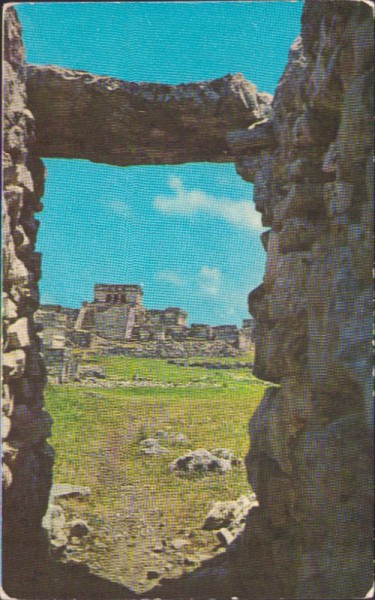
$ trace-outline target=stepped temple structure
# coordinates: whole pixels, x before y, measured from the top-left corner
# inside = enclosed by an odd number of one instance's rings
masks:
[[[237,73],[212,81],[175,86],[151,83],[134,83],[60,67],[26,65],[21,26],[14,6],[5,5],[4,44],[3,164],[4,168],[3,237],[3,402],[2,406],[3,478],[3,586],[10,597],[34,598],[49,546],[42,525],[52,485],[54,453],[50,443],[52,420],[44,406],[45,367],[39,323],[33,318],[40,305],[38,283],[41,276],[41,256],[35,248],[39,224],[34,215],[42,209],[45,176],[44,157],[80,158],[119,166],[192,162],[233,162],[240,177],[254,184],[254,202],[267,229],[260,238],[268,257],[263,283],[249,294],[249,309],[255,320],[255,376],[271,383],[250,422],[251,445],[246,460],[247,476],[260,504],[249,512],[239,551],[232,553],[233,577],[246,600],[365,598],[373,583],[373,455],[372,308],[373,286],[373,13],[371,0],[304,0],[300,35],[294,42],[273,99]],[[45,339],[62,347],[70,333],[90,332],[90,345],[98,337],[106,347],[132,343],[131,336],[147,337],[158,319],[157,335],[180,335],[184,330],[184,313],[142,313],[139,290],[100,289],[95,299],[77,314],[62,309],[49,311],[58,328],[45,327]],[[191,327],[197,336],[211,336],[212,328]],[[109,331],[122,340],[99,337]],[[117,332],[109,325],[116,317]],[[219,329],[217,336],[233,334]]]

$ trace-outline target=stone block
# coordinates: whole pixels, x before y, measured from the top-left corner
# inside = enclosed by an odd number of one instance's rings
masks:
[[[11,391],[9,385],[4,383],[2,387],[3,388],[2,409],[4,414],[10,417],[13,411],[14,403],[14,395]]]
[[[307,360],[308,341],[306,317],[301,313],[298,319],[294,318],[284,319],[275,323],[268,323],[267,321],[257,322],[254,332],[255,348],[255,357],[253,369],[253,374],[258,378],[275,383],[279,383],[285,377],[300,373],[305,368]]]
[[[4,141],[4,146],[6,151],[11,153],[20,149],[21,148],[25,147],[26,137],[26,133],[23,128],[16,124],[9,129],[5,132]],[[20,178],[18,175],[18,181]]]
[[[51,436],[51,431],[53,419],[45,410],[32,412],[22,404],[22,410],[17,415],[13,415],[13,419],[15,419],[17,423],[17,432],[21,440],[28,446],[32,446],[45,440]]]
[[[240,175],[242,179],[249,182],[254,183],[257,170],[259,166],[259,156],[244,156],[237,156],[235,164],[236,172]]]
[[[373,76],[370,72],[358,75],[351,83],[350,87],[346,93],[344,106],[338,134],[338,168],[344,179],[349,182],[356,182],[361,184],[362,170],[360,163],[367,159],[368,155],[372,153],[373,143],[373,131],[370,125],[373,115]]]
[[[265,321],[274,323],[279,320],[292,318],[296,319],[300,315],[305,312],[307,307],[306,292],[309,279],[311,256],[309,252],[297,252],[285,255],[279,253],[280,234],[276,237],[270,236],[270,249],[268,255],[266,277],[265,275],[264,293],[256,299],[257,307],[253,313],[256,290],[249,295],[250,305],[250,312],[255,315],[258,321]]]
[[[29,407],[23,404],[17,404],[14,409],[12,420],[14,427],[20,430],[26,429],[32,425],[33,418],[33,414]]]
[[[276,146],[277,144],[274,135],[272,121],[265,121],[265,122],[253,125],[246,129],[230,131],[227,135],[227,141],[229,146],[234,153],[235,154],[245,152],[247,151],[254,152],[254,150],[263,149]]]
[[[11,466],[13,465],[11,464],[16,462],[16,461],[19,449],[18,450],[17,444],[11,444],[8,442],[4,441],[2,444],[2,458],[4,462],[5,463]]]
[[[24,350],[19,349],[9,352],[5,352],[3,356],[3,365],[4,381],[7,382],[11,380],[21,378],[25,371],[26,361],[26,356]]]
[[[3,295],[3,315],[4,321],[12,321],[16,320],[18,315],[17,310],[17,306],[5,292]]]
[[[1,424],[1,433],[2,439],[6,439],[11,431],[12,423],[11,419],[8,417],[3,413],[2,415]]]
[[[63,548],[67,545],[68,539],[66,529],[66,521],[64,512],[61,506],[52,504],[49,504],[47,512],[43,518],[42,525],[43,527],[48,533],[51,544],[55,550]]]
[[[29,326],[27,317],[24,317],[14,322],[9,325],[7,335],[7,346],[10,350],[14,350],[30,346]]]
[[[22,164],[18,164],[16,168],[17,176],[17,180],[20,185],[30,192],[34,192],[34,186],[32,176],[26,166]]]
[[[347,212],[350,208],[354,199],[354,186],[344,181],[333,182],[325,184],[324,189],[324,199],[327,209],[328,216],[332,218],[333,217]]]
[[[277,464],[281,471],[288,475],[292,475],[292,448],[295,438],[305,429],[312,418],[313,413],[311,384],[295,377],[282,380],[282,388],[269,388],[250,421],[249,430],[251,441],[251,447],[247,459],[248,472],[252,474],[251,481],[254,488],[258,493],[254,469],[254,462],[260,457],[266,456]]]
[[[42,254],[38,252],[34,252],[27,254],[24,259],[26,266],[33,276],[33,280],[36,282],[40,280],[42,271],[41,270]]]
[[[217,533],[216,535],[218,539],[223,545],[228,546],[234,541],[235,537],[229,530],[225,528],[221,528]]]
[[[323,222],[314,221],[299,217],[291,217],[285,221],[281,230],[279,233],[279,248],[281,253],[286,253],[306,251],[310,249],[315,241],[321,236],[325,228]]]
[[[8,212],[13,218],[17,218],[23,205],[24,191],[22,187],[18,185],[7,184],[4,190],[4,203]]]
[[[2,464],[2,470],[1,468],[2,474],[2,483],[5,490],[9,488],[11,486],[13,479],[11,471],[8,465],[6,464]]]
[[[97,76],[54,66],[27,65],[28,104],[35,117],[37,134],[35,152],[40,156],[70,157],[83,158],[125,166],[140,164],[178,164],[182,162],[211,161],[228,162],[232,157],[227,147],[226,136],[228,131],[245,127],[262,120],[269,114],[270,96],[263,94],[259,97],[257,87],[238,73],[211,81],[173,86],[161,84],[128,82],[113,78]],[[80,99],[80,111],[74,109],[78,95]],[[44,95],[40,95],[40,82],[42,78]],[[103,142],[99,147],[97,143],[98,136]],[[82,126],[87,134],[82,137]],[[198,139],[196,133],[199,129],[200,134]],[[96,129],[95,136],[90,133]],[[95,101],[99,95],[100,102]]]
[[[22,226],[19,223],[14,229],[13,233],[13,237],[16,248],[18,255],[24,255],[27,251],[31,251],[32,247],[30,241],[25,232]]]

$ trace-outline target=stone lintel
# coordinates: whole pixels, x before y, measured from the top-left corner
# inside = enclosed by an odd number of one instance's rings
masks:
[[[271,96],[259,92],[254,84],[246,80],[242,74],[236,74],[209,81],[176,85],[131,82],[55,66],[27,65],[27,85],[28,105],[35,118],[36,134],[34,153],[42,157],[87,159],[91,161],[121,166],[175,164],[190,162],[207,162],[226,163],[234,160],[232,151],[227,143],[226,136],[229,131],[236,129],[245,129],[257,122],[264,120],[270,109]]]

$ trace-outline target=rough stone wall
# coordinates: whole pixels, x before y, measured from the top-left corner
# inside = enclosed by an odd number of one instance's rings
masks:
[[[39,223],[34,218],[34,213],[41,210],[40,198],[43,194],[44,178],[44,168],[40,159],[34,158],[30,152],[34,139],[34,119],[26,104],[24,51],[21,36],[21,28],[14,9],[7,7],[4,28],[4,130],[3,161],[4,167],[3,240],[3,330],[4,334],[2,428],[3,452],[3,550],[5,579],[10,567],[23,560],[30,551],[31,541],[34,549],[40,533],[40,524],[46,509],[51,481],[53,451],[46,441],[50,434],[51,418],[43,407],[43,390],[45,379],[45,371],[35,322],[33,316],[39,304],[38,281],[40,277],[40,255],[34,251],[35,241]]]
[[[255,182],[254,200],[266,226],[272,227],[261,237],[267,252],[267,266],[263,284],[249,295],[249,308],[256,320],[255,336],[256,350],[254,373],[259,377],[281,385],[269,389],[250,423],[251,448],[247,458],[248,476],[261,504],[249,514],[241,555],[244,586],[250,598],[343,598],[364,597],[372,585],[372,392],[371,388],[372,212],[373,175],[372,150],[373,23],[370,6],[359,2],[326,2],[306,0],[301,34],[290,51],[289,61],[273,100],[273,120],[248,130],[230,133],[229,141],[237,155],[237,170],[247,180]]]
[[[255,183],[255,202],[270,230],[261,237],[269,256],[263,285],[250,295],[250,308],[257,321],[255,374],[280,385],[269,390],[250,424],[251,448],[247,460],[249,479],[259,498],[260,507],[250,512],[237,567],[243,566],[244,598],[347,598],[364,596],[372,584],[372,476],[370,307],[372,242],[372,139],[368,124],[372,115],[372,18],[366,3],[307,0],[304,11],[302,38],[295,43],[275,97],[273,121],[232,133],[228,138],[240,175]],[[33,251],[38,226],[34,218],[43,191],[44,169],[40,159],[34,158],[33,117],[26,105],[24,56],[20,28],[14,10],[8,7],[5,28],[5,88],[4,319],[4,390],[2,435],[4,439],[3,551],[6,565],[32,551],[47,504],[53,457],[47,442],[51,420],[43,408],[42,392],[45,376],[33,315],[38,306],[37,282],[40,276],[40,257]],[[121,145],[115,157],[106,148],[102,157],[88,150],[84,157],[121,164],[142,164],[144,150],[134,147],[129,159]],[[50,91],[48,77],[54,77],[70,90],[65,69],[45,73],[43,92]],[[31,66],[29,79],[37,108],[41,72]],[[159,155],[158,162],[178,162],[198,155],[190,151],[181,155]],[[78,156],[74,130],[63,149],[63,156]],[[94,82],[90,76],[75,73],[74,78],[79,92]],[[211,143],[199,153],[197,160],[218,160]],[[230,160],[231,155],[220,140],[219,160]],[[43,108],[38,115],[43,132],[49,126],[41,122],[45,108],[52,105],[41,98]],[[105,77],[98,85],[103,89],[112,83]],[[51,136],[38,142],[40,148],[48,146]],[[152,133],[157,140],[163,126]],[[56,135],[52,142],[61,145]]]

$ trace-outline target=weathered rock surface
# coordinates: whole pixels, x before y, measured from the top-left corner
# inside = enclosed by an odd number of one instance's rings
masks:
[[[40,254],[35,251],[35,241],[39,223],[34,217],[34,213],[42,209],[40,199],[43,193],[44,181],[44,167],[39,158],[34,157],[30,151],[34,138],[35,125],[34,118],[27,105],[25,78],[24,49],[21,36],[21,29],[16,13],[12,7],[8,6],[5,13],[4,30],[4,94],[3,117],[4,121],[3,154],[3,283],[4,305],[3,338],[3,399],[2,408],[3,468],[3,523],[2,527],[3,583],[6,588],[13,569],[17,571],[17,564],[30,559],[48,547],[43,545],[41,523],[47,507],[52,475],[53,451],[45,440],[50,436],[51,419],[43,409],[43,391],[45,372],[36,325],[33,316],[39,302],[38,281],[40,277]]]
[[[226,141],[226,133],[238,127],[246,127],[264,118],[269,111],[270,95],[258,92],[257,88],[240,74],[230,75],[212,81],[177,85],[129,82],[105,76],[100,76],[55,66],[27,65],[27,84],[28,104],[36,119],[36,139],[33,149],[36,154],[43,157],[79,158],[116,165],[141,165],[174,164],[188,162],[231,162],[233,158]]]
[[[256,499],[255,494],[251,494],[251,496],[243,495],[236,501],[219,501],[215,503],[206,518],[202,528],[209,531],[219,530],[225,528],[232,532],[235,531],[234,537],[240,533],[244,527],[244,523],[248,513],[253,507],[258,506],[258,502]]]
[[[66,524],[69,531],[69,535],[73,537],[82,538],[88,535],[91,530],[89,526],[85,520],[80,518],[76,518]]]
[[[195,475],[208,475],[212,473],[218,473],[222,474],[232,470],[232,465],[231,460],[222,458],[203,448],[200,448],[196,450],[189,452],[173,461],[170,465],[170,471],[183,476]]]
[[[68,538],[66,529],[67,525],[64,512],[61,506],[52,504],[49,504],[48,509],[43,519],[42,526],[48,533],[49,541],[53,550],[60,551],[65,548],[68,542]]]
[[[254,200],[265,225],[272,228],[261,238],[268,254],[264,283],[249,295],[249,308],[256,320],[254,374],[281,386],[269,389],[250,423],[251,448],[247,458],[248,477],[261,505],[250,513],[237,563],[242,563],[245,590],[250,598],[341,598],[364,597],[372,582],[372,479],[371,308],[372,166],[372,45],[373,25],[370,7],[358,2],[327,2],[307,0],[304,8],[302,34],[291,48],[288,63],[273,100],[273,117],[268,122],[228,136],[228,141],[236,155],[236,168],[244,179],[255,183]]]
[[[84,498],[90,496],[92,492],[90,487],[86,486],[75,485],[67,483],[56,483],[52,485],[50,495],[51,500],[61,498]]]
[[[141,451],[143,455],[150,456],[156,456],[168,453],[170,451],[160,444],[160,440],[155,438],[147,438],[149,439],[142,440],[140,446],[141,444]]]

